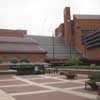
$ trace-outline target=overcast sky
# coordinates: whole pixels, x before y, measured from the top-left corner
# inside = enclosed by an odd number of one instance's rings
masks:
[[[72,14],[100,14],[100,0],[0,0],[0,28],[11,29],[23,29],[28,30],[28,34],[35,35],[52,35],[52,31],[54,31],[54,30],[59,24],[63,22],[63,10],[65,6],[71,6],[71,10]]]

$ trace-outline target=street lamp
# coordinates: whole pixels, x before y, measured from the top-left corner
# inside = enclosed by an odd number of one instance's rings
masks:
[[[72,44],[72,30],[71,26],[72,28],[71,21],[72,20],[67,20],[67,22],[68,22],[70,26],[69,27],[69,34],[70,34],[69,39],[69,43],[70,55],[70,59],[72,56],[71,50]]]
[[[55,43],[54,39],[55,35],[53,31],[52,33],[52,40],[53,44],[52,42],[53,50],[53,59],[55,59],[55,53],[54,50],[55,52],[54,47],[54,41]]]

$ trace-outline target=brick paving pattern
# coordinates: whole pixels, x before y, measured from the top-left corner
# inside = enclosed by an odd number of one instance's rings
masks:
[[[47,89],[37,86],[33,85],[31,86],[25,86],[13,87],[8,87],[0,88],[3,90],[7,92],[8,93],[14,93],[27,92],[37,91],[41,90],[45,90]]]
[[[96,98],[96,91],[89,90],[85,90],[84,87],[84,81],[87,80],[86,77],[82,76],[79,76],[77,79],[73,80],[68,80],[64,77],[59,75],[29,75],[27,76],[0,76],[0,100],[95,100]]]
[[[25,96],[26,95],[20,96],[19,96],[14,97],[18,100],[28,100],[29,97],[30,99],[31,100],[90,100],[92,99],[82,98],[82,97],[69,94],[58,92],[53,92],[51,93],[39,94],[31,95],[33,94],[29,95]]]
[[[84,84],[74,83],[69,82],[65,83],[62,83],[50,84],[47,85],[55,87],[60,88],[67,88],[71,87],[82,86]]]

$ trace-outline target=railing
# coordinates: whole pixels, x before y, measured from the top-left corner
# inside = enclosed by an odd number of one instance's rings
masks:
[[[67,73],[71,72],[75,74],[100,74],[100,70],[96,70],[92,69],[94,70],[90,69],[89,70],[87,69],[69,69],[57,68],[59,69],[51,68],[47,68],[46,70],[51,73],[52,71],[52,73],[55,72],[56,69],[58,73],[59,72],[65,73],[69,72]]]

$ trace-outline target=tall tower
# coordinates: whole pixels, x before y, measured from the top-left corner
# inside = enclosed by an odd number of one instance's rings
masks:
[[[66,44],[71,45],[72,32],[71,21],[70,8],[71,7],[66,7],[64,10],[64,39]]]

